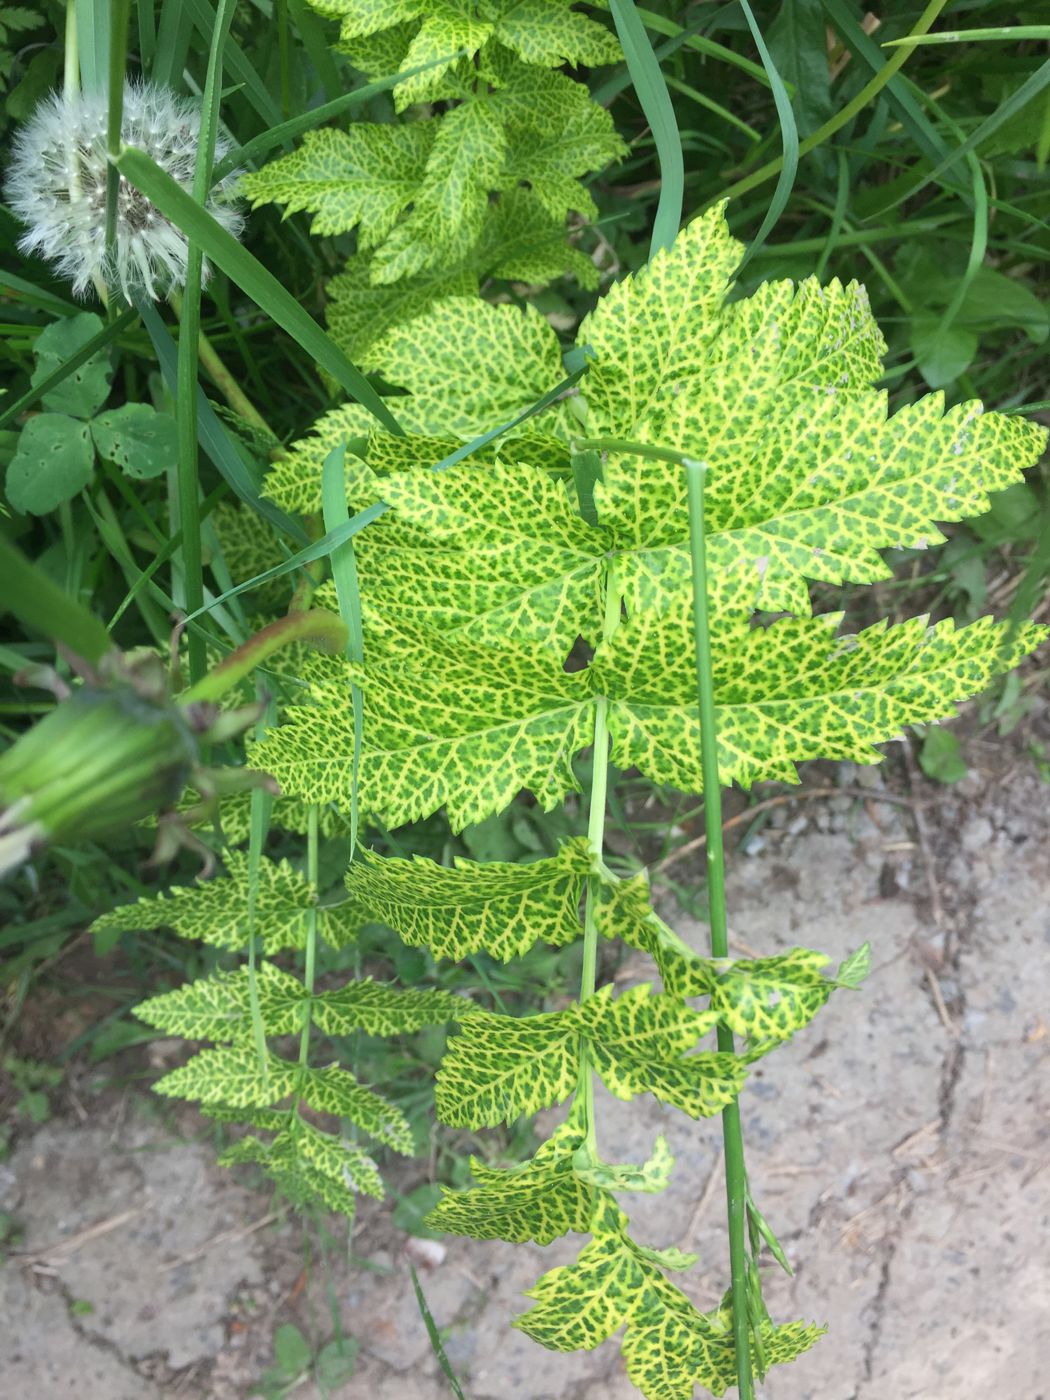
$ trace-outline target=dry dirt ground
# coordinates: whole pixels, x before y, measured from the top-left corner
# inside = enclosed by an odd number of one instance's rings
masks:
[[[795,1265],[793,1279],[771,1270],[766,1292],[774,1316],[826,1322],[830,1332],[810,1355],[770,1376],[762,1393],[774,1400],[1049,1400],[1050,1281],[1045,1260],[1050,1239],[1050,792],[1029,756],[969,740],[970,777],[951,789],[914,779],[918,809],[850,796],[782,804],[749,853],[733,854],[729,895],[733,939],[748,953],[805,944],[839,957],[870,940],[874,971],[860,994],[838,993],[812,1026],[755,1070],[742,1102],[752,1190]],[[0,1172],[0,1205],[17,1219],[22,1237],[0,1274],[0,1393],[12,1400],[199,1400],[241,1400],[270,1363],[276,1326],[292,1320],[319,1346],[342,1330],[361,1343],[355,1378],[325,1393],[308,1377],[292,1393],[299,1400],[447,1400],[451,1393],[432,1355],[406,1271],[412,1244],[381,1207],[362,1211],[349,1255],[337,1232],[307,1248],[299,1225],[214,1162],[215,1147],[192,1112],[161,1112],[146,1091],[84,1100],[20,1139]],[[442,1262],[420,1269],[430,1306],[468,1400],[626,1400],[634,1395],[612,1341],[591,1354],[551,1355],[508,1327],[526,1286],[578,1247],[570,1240],[542,1249],[448,1239]],[[717,1123],[693,1124],[651,1102],[602,1101],[601,1138],[606,1157],[641,1160],[662,1131],[678,1157],[670,1193],[628,1202],[640,1240],[699,1251],[700,1263],[682,1282],[704,1307],[719,1297],[726,1277]],[[896,770],[841,770],[837,779],[852,788],[908,790],[900,761]]]

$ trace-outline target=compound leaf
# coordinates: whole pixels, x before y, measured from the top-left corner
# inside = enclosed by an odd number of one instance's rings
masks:
[[[662,1135],[655,1140],[653,1153],[647,1161],[640,1166],[629,1164],[612,1164],[585,1158],[580,1152],[576,1153],[573,1164],[573,1172],[579,1180],[606,1191],[616,1192],[623,1191],[657,1194],[667,1189],[675,1159]]]
[[[91,927],[93,932],[120,932],[169,927],[181,937],[232,950],[244,948],[250,936],[248,855],[231,849],[223,856],[230,874],[190,886],[174,886],[168,894],[147,897],[104,914]],[[317,907],[317,892],[285,859],[276,864],[263,856],[259,865],[254,930],[267,954],[305,946],[309,912]],[[352,939],[358,929],[351,909],[346,905],[319,910],[321,930],[334,947]]]
[[[150,998],[134,1007],[136,1017],[166,1034],[222,1042],[247,1041],[252,1035],[249,975],[246,966],[232,971],[221,971],[210,977],[201,977],[173,991]],[[268,1035],[288,1034],[300,1030],[309,999],[303,987],[294,976],[265,961],[257,968],[257,987],[260,1011]]]
[[[381,1200],[385,1194],[377,1166],[370,1156],[358,1145],[340,1137],[324,1132],[301,1118],[295,1118],[293,1122],[292,1133],[298,1158],[323,1175],[336,1180],[352,1193],[368,1195]]]
[[[201,1051],[185,1064],[161,1078],[153,1087],[159,1094],[232,1107],[269,1108],[296,1091],[300,1067],[271,1055],[262,1063],[254,1047],[238,1045]]]
[[[561,1102],[576,1089],[579,1067],[579,1032],[574,1007],[566,1011],[521,1017],[478,1013],[463,1020],[460,1032],[450,1039],[437,1079],[437,1110],[442,1121],[456,1127],[495,1126]]]
[[[547,320],[531,305],[523,312],[511,304],[493,304],[473,297],[447,297],[433,303],[427,312],[405,325],[396,327],[370,350],[363,367],[381,371],[390,382],[410,391],[409,406],[417,420],[433,424],[435,432],[472,436],[506,421],[533,404],[565,377],[557,337]],[[424,343],[428,350],[424,356],[419,351]]]
[[[510,1169],[494,1169],[472,1156],[471,1166],[476,1185],[458,1192],[445,1188],[438,1203],[427,1217],[428,1227],[478,1239],[499,1239],[520,1243],[531,1240],[542,1246],[571,1231],[586,1232],[590,1227],[597,1198],[595,1187],[574,1166],[573,1160],[584,1140],[584,1132],[572,1114],[541,1147],[530,1161]]]
[[[523,954],[539,940],[560,947],[580,936],[578,909],[584,883],[592,865],[591,849],[583,837],[565,843],[554,857],[526,864],[494,862],[480,863],[459,858],[452,869],[418,857],[410,861],[364,853],[351,865],[346,878],[348,892],[362,914],[394,929],[406,943],[428,946],[435,955],[459,961],[481,949],[504,962]]]
[[[607,532],[587,524],[579,514],[572,485],[555,479],[543,468],[522,463],[488,466],[465,462],[440,472],[417,470],[388,477],[382,481],[383,496],[403,518],[434,542],[425,549],[396,548],[378,579],[371,578],[367,546],[362,563],[365,579],[379,587],[374,606],[404,624],[458,631],[464,638],[497,645],[508,635],[568,649],[578,635],[594,634],[601,618],[601,588],[606,572]],[[502,449],[509,456],[515,452],[513,442]]]
[[[726,1304],[704,1315],[664,1277],[658,1264],[662,1253],[639,1248],[626,1236],[626,1217],[609,1201],[597,1213],[593,1238],[573,1264],[556,1268],[544,1275],[528,1293],[535,1305],[513,1324],[546,1347],[557,1351],[591,1350],[626,1326],[622,1347],[630,1378],[648,1400],[691,1400],[697,1384],[719,1397],[737,1380],[730,1310]],[[824,1330],[798,1322],[778,1327],[765,1320],[759,1326],[766,1365],[792,1360],[814,1344]]]
[[[577,1023],[590,1044],[591,1062],[610,1092],[626,1101],[646,1091],[697,1119],[720,1111],[739,1094],[747,1071],[743,1063],[733,1055],[709,1052],[690,1054],[699,1039],[716,1025],[718,1014],[711,1010],[699,1012],[688,1008],[677,997],[653,993],[649,986],[632,987],[613,1002],[608,985],[574,1008]]]
[[[331,1036],[345,1036],[356,1030],[374,1036],[392,1036],[414,1032],[422,1027],[461,1019],[473,1009],[469,1001],[455,994],[438,990],[403,990],[365,978],[352,981],[337,990],[315,994],[311,1003],[312,1019],[319,1029]]]
[[[931,626],[921,617],[890,627],[879,623],[852,637],[837,636],[830,625],[836,618],[784,618],[767,627],[750,628],[744,623],[723,626],[712,641],[721,780],[746,786],[763,779],[797,782],[794,763],[817,756],[860,762],[877,761],[874,745],[898,737],[906,724],[927,722],[954,714],[955,702],[982,690],[994,674],[1013,666],[1046,635],[1039,626],[1020,627],[1013,635],[987,617],[959,630],[950,619]],[[623,768],[636,765],[650,778],[693,793],[701,791],[700,742],[688,607],[661,614],[646,611],[620,628],[596,653],[594,667],[609,694],[613,762]]]
[[[368,254],[359,252],[347,262],[346,270],[327,283],[327,322],[331,336],[355,363],[364,360],[372,346],[394,327],[421,315],[437,300],[448,297],[470,297],[478,294],[478,274],[473,268],[450,269],[446,267],[430,269],[391,285],[376,285],[372,279],[372,260]]]
[[[593,736],[593,704],[588,673],[565,674],[558,655],[540,647],[497,651],[440,636],[393,636],[371,639],[365,663],[351,672],[363,691],[365,744],[360,767],[360,806],[394,827],[446,806],[455,830],[502,809],[522,787],[530,788],[548,810],[579,785],[570,760]],[[306,673],[314,703],[291,707],[286,721],[253,751],[253,762],[272,774],[286,792],[349,806],[354,734],[346,665],[320,656],[310,662]]]
[[[326,128],[306,133],[300,148],[241,178],[240,189],[256,208],[269,202],[284,205],[285,217],[301,210],[313,214],[311,232],[316,235],[338,235],[356,229],[362,249],[374,248],[390,234],[403,210],[413,201],[423,181],[438,125],[432,121],[402,125],[355,123],[345,131]]]
[[[495,37],[526,64],[556,67],[563,63],[590,67],[622,61],[622,52],[615,36],[605,27],[570,7],[571,0],[491,0],[481,6],[481,13],[495,21]]]
[[[414,1149],[413,1136],[407,1120],[401,1110],[381,1096],[363,1086],[347,1071],[334,1066],[321,1069],[300,1066],[296,1087],[303,1100],[316,1111],[347,1119],[370,1136],[403,1155],[411,1155]]]

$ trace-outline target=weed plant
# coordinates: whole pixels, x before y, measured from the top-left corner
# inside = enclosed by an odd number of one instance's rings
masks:
[[[750,6],[422,4],[137,5],[5,10],[0,55],[9,118],[24,121],[60,73],[64,100],[43,110],[53,124],[78,101],[94,122],[63,168],[63,217],[87,196],[96,237],[83,250],[29,227],[28,240],[98,298],[89,311],[16,245],[41,193],[15,157],[0,226],[4,349],[14,372],[0,414],[5,473],[4,600],[24,625],[0,649],[5,677],[27,672],[37,691],[4,690],[2,720],[10,740],[52,709],[39,682],[68,685],[71,652],[91,685],[130,685],[132,662],[99,664],[111,644],[168,655],[172,614],[181,616],[171,691],[145,698],[196,727],[189,790],[159,822],[162,852],[180,835],[224,873],[196,883],[183,855],[167,890],[141,878],[133,832],[110,860],[67,828],[22,829],[0,757],[2,818],[33,857],[3,890],[15,1007],[90,910],[96,949],[133,958],[150,995],[135,1014],[166,1033],[209,1043],[155,1086],[238,1130],[222,1159],[260,1167],[294,1204],[353,1215],[357,1194],[383,1195],[383,1155],[419,1153],[430,1130],[429,1083],[443,1124],[477,1133],[571,1100],[562,1126],[517,1165],[457,1164],[427,1227],[514,1242],[586,1236],[576,1262],[543,1275],[518,1326],[553,1350],[590,1349],[619,1332],[629,1375],[649,1400],[740,1390],[816,1343],[819,1327],[772,1321],[761,1298],[760,1255],[784,1256],[748,1184],[737,1099],[751,1064],[807,1025],[837,988],[856,990],[868,965],[863,948],[831,974],[815,949],[732,962],[727,951],[719,788],[795,778],[795,763],[816,756],[870,761],[909,724],[931,725],[1016,665],[1044,636],[1031,622],[1050,563],[1039,415],[1047,409],[1035,348],[1047,341],[1045,192],[1050,79],[1042,17],[989,2],[902,7],[875,26],[848,0],[790,0],[770,19]],[[701,1314],[672,1280],[692,1259],[632,1237],[625,1199],[665,1188],[674,1162],[662,1138],[642,1165],[603,1159],[594,1078],[624,1100],[649,1092],[695,1119],[721,1114],[727,1165],[729,1260],[723,1304]],[[666,791],[704,795],[711,955],[689,948],[651,906],[646,878],[612,856],[606,826],[629,774]],[[1007,548],[1021,579],[1005,622],[983,617],[984,559]],[[600,951],[617,941],[649,957],[660,982],[614,993]],[[288,1334],[270,1377],[275,1393],[336,1362]],[[913,616],[891,566],[915,561],[940,617]],[[198,128],[143,136],[136,105],[178,114],[189,92]],[[896,624],[843,622],[856,585],[872,585]],[[281,793],[244,783],[215,807],[219,768],[270,773]],[[951,771],[940,742],[929,729],[923,763]],[[255,207],[239,243],[230,190]],[[148,227],[162,231],[164,256],[135,255]]]

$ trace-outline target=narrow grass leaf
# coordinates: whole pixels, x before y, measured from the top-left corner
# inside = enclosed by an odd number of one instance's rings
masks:
[[[282,531],[297,541],[306,542],[307,536],[301,525],[259,494],[257,485],[226,430],[199,385],[197,391],[198,430],[201,446],[229,486],[240,499]],[[177,358],[175,344],[154,305],[143,298],[135,304],[148,332],[163,375],[170,392],[175,395],[177,383]]]
[[[758,233],[745,254],[740,267],[745,267],[756,250],[762,246],[786,206],[793,187],[799,159],[799,135],[790,97],[758,26],[748,0],[739,0],[768,77],[780,123],[783,152],[780,171],[776,187]]]
[[[414,1266],[410,1265],[410,1271],[418,1305],[426,1328],[431,1347],[442,1371],[453,1393],[457,1400],[466,1400],[464,1393],[447,1357],[439,1332],[429,1308]]]
[[[654,220],[649,257],[662,248],[669,248],[676,238],[681,221],[684,195],[684,161],[674,108],[657,58],[641,18],[632,0],[609,0],[609,5],[625,55],[632,82],[654,138],[661,177],[660,195]]]
[[[81,86],[86,93],[105,92],[107,84],[111,25],[111,0],[75,0],[75,18],[79,56]]]
[[[1008,98],[947,156],[890,203],[870,212],[870,217],[878,217],[912,197],[931,183],[938,181],[945,172],[987,140],[1017,112],[1034,99],[1050,85],[1050,59],[1048,59]]]

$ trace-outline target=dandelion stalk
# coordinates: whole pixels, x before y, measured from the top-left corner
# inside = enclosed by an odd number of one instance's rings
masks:
[[[192,241],[187,244],[186,278],[178,343],[176,409],[178,440],[177,518],[172,521],[173,528],[182,532],[181,560],[186,612],[195,613],[203,606],[203,568],[201,539],[197,402],[203,256],[200,245]],[[222,0],[217,15],[210,46],[192,188],[193,198],[204,207],[211,184],[217,133],[223,46],[235,11],[235,0]],[[191,686],[199,681],[207,668],[203,636],[191,630],[188,637],[188,667]]]

